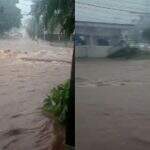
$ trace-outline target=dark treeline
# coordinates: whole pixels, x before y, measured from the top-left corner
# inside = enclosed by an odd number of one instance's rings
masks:
[[[7,31],[11,30],[12,28],[16,27],[18,28],[21,24],[21,19],[22,17],[20,9],[16,7],[17,2],[19,1],[15,0],[0,0],[0,35],[2,35]]]
[[[74,31],[74,1],[72,0],[33,0],[34,4],[32,6],[32,10],[31,15],[32,13],[32,18],[30,19],[29,24],[27,28],[27,30],[30,36],[34,38],[35,36],[40,37],[47,38],[51,39],[51,36],[46,36],[49,35],[55,35],[54,38],[57,38],[57,35],[61,35],[63,37],[70,37],[70,36]]]

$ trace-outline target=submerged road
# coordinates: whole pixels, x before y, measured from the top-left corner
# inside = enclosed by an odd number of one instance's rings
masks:
[[[137,60],[119,61],[103,59],[101,60],[94,60],[78,60],[76,64],[76,142],[77,146],[76,149],[81,150],[145,150],[150,150],[150,60]]]
[[[37,150],[50,149],[51,141],[53,136],[50,129],[53,127],[49,124],[49,129],[45,129],[45,124],[47,123],[48,119],[43,116],[41,112],[41,107],[45,98],[49,92],[51,88],[61,83],[65,80],[69,78],[70,74],[70,67],[71,55],[72,51],[71,48],[62,47],[49,44],[50,43],[41,41],[37,42],[27,39],[14,40],[8,39],[10,40],[1,40],[0,43],[0,150]],[[44,132],[45,135],[39,134]],[[48,131],[52,134],[47,134]]]

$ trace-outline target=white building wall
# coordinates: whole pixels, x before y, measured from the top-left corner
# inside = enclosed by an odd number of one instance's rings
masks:
[[[127,25],[109,24],[103,24],[99,23],[99,24],[94,23],[82,22],[76,22],[76,35],[80,35],[83,36],[88,37],[88,43],[87,41],[86,45],[76,45],[76,57],[97,57],[102,58],[107,57],[107,56],[120,48],[120,45],[118,48],[118,45],[120,41],[123,37],[123,32],[127,30],[129,30],[134,27],[133,26]],[[96,40],[97,37],[107,39],[109,42],[109,46],[99,45],[97,45]]]
[[[89,58],[87,57],[94,58],[103,58],[108,56],[110,52],[109,50],[113,47],[109,46],[94,46],[90,48],[87,46],[76,46],[76,57],[81,58]]]

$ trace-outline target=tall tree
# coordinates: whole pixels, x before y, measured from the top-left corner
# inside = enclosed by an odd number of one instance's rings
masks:
[[[44,30],[49,30],[52,32],[59,27],[60,28],[60,32],[65,34],[68,36],[70,36],[74,31],[74,0],[34,0],[35,3],[34,4],[32,8],[32,13],[33,15],[36,19],[37,24],[43,24]]]
[[[16,5],[18,1],[16,0],[0,0],[0,34],[2,34],[7,31],[8,31],[14,27],[19,27],[21,23],[21,13],[20,9],[16,7]]]

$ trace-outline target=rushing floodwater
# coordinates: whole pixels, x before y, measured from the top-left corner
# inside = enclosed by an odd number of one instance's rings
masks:
[[[0,43],[0,150],[39,150],[48,149],[53,138],[51,131],[53,127],[49,124],[47,129],[45,126],[47,119],[42,115],[40,107],[41,107],[44,99],[48,94],[50,89],[60,83],[69,78],[70,72],[70,64],[72,51],[71,48],[65,48],[55,46],[55,44],[52,45],[47,42],[42,41],[36,42],[29,39],[11,39],[7,40],[1,40]]]
[[[99,60],[81,60],[77,61],[76,68],[76,145],[78,150],[92,150],[90,149],[99,150],[149,150],[150,148],[150,91],[149,93],[150,85],[150,60],[137,60],[119,61],[105,59]]]

